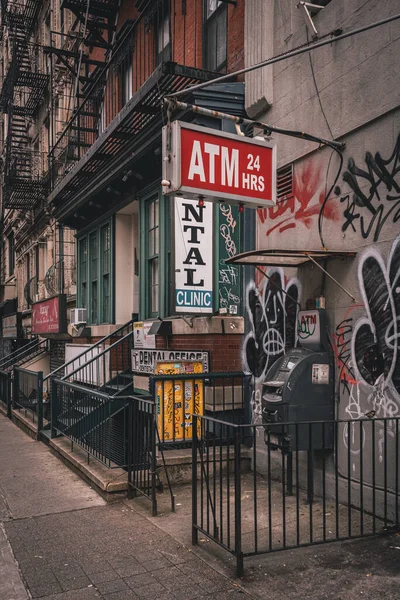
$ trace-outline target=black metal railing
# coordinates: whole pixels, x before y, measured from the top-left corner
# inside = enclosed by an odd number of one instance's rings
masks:
[[[7,410],[7,415],[10,419],[11,415],[12,389],[11,373],[0,370],[0,404]]]
[[[133,396],[128,399],[128,493],[129,497],[134,497],[138,494],[143,495],[151,501],[153,517],[157,515],[157,490],[163,487],[160,477],[160,471],[164,472],[166,481],[171,497],[171,510],[175,511],[175,504],[168,472],[165,461],[162,447],[160,447],[161,465],[157,464],[157,446],[159,446],[159,439],[157,425],[156,403],[150,398],[144,398]]]
[[[131,362],[131,353],[133,346],[133,329],[100,351],[80,366],[72,365],[72,369],[68,371],[62,378],[64,381],[75,382],[104,391],[112,396],[121,393],[127,393],[132,387]]]
[[[192,414],[209,415],[233,423],[246,423],[245,405],[245,399],[249,389],[251,378],[242,372],[200,373],[164,374],[160,374],[150,377],[149,388],[151,394],[157,404],[158,418],[158,426],[161,443],[168,447],[179,447],[190,446],[192,441]]]
[[[48,416],[44,414],[43,395],[43,372],[30,371],[19,367],[14,367],[13,386],[13,408],[22,410],[30,413],[33,417],[33,422],[37,421],[37,427],[38,437],[43,427],[43,418]]]
[[[127,470],[128,490],[129,496],[143,495],[151,501],[153,515],[157,515],[157,488],[162,488],[160,476],[161,471],[165,473],[165,480],[170,492],[172,510],[174,510],[174,500],[163,452],[160,448],[161,465],[157,461],[157,449],[159,443],[156,408],[155,402],[150,397],[131,396],[116,397],[76,384],[53,378],[52,387],[51,430],[52,438],[60,434],[70,439],[72,443],[77,445],[108,468],[122,468]]]
[[[25,363],[48,351],[49,345],[49,340],[36,338],[16,351],[6,357],[0,362],[0,369],[7,371],[11,370],[15,367]]]
[[[80,385],[53,378],[51,390],[51,432],[52,438],[59,434],[68,438],[74,443],[80,446],[87,454],[92,456],[109,468],[127,467],[127,424],[128,415],[126,398],[116,399],[106,393]]]
[[[116,343],[122,339],[132,334],[135,320],[131,320],[115,330],[85,350],[77,356],[66,362],[45,376],[43,380],[45,398],[47,398],[49,403],[47,406],[48,419],[50,422],[51,416],[51,404],[50,400],[52,392],[52,381],[54,377],[71,382],[82,383],[91,388],[104,388],[104,383],[107,374],[111,376],[109,370],[114,364],[113,359],[110,364],[108,358],[109,348],[114,345],[113,351],[118,353]],[[123,351],[123,362],[127,365],[127,352]],[[122,386],[122,374],[119,378]],[[109,346],[105,345],[110,342]]]
[[[106,347],[106,343],[111,342],[115,339],[117,341],[128,334],[133,332],[133,323],[136,321],[132,319],[103,338],[85,350],[77,356],[64,363],[64,364],[54,370],[44,378],[45,382],[56,376],[60,378],[67,376],[69,380],[82,367],[92,359],[96,359],[102,350]]]
[[[334,541],[365,537],[399,528],[400,418],[362,419],[349,421],[278,424],[288,426],[293,433],[291,452],[277,451],[281,446],[277,425],[238,425],[204,416],[193,415],[192,535],[194,545],[198,542],[199,531],[235,556],[239,576],[243,573],[244,558],[261,554]],[[250,434],[253,439],[252,449],[244,448],[242,441]],[[328,439],[333,435],[335,451],[329,450]],[[316,439],[319,450],[314,450]]]

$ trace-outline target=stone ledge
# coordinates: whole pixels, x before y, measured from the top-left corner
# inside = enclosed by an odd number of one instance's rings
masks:
[[[49,447],[62,458],[67,465],[72,467],[80,475],[90,483],[92,483],[99,491],[108,495],[126,493],[128,489],[127,476],[127,472],[120,468],[109,469],[94,458],[89,456],[89,464],[87,453],[76,444],[71,451],[71,442],[66,438],[61,437],[48,440]]]

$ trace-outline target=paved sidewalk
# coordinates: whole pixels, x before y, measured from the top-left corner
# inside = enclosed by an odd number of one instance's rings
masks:
[[[262,600],[394,600],[399,598],[400,580],[400,535],[396,534],[352,542],[336,543],[261,556],[246,560],[244,580],[234,580],[234,561],[229,554],[205,539],[193,553],[190,543],[190,495],[185,487],[177,488],[177,514],[169,513],[167,493],[159,497],[162,515],[152,519],[148,501],[141,499],[108,505],[48,450],[45,446],[30,439],[9,421],[0,415],[0,600],[26,600],[30,597],[49,600],[186,600],[205,598],[211,600],[229,600],[251,598]]]
[[[29,591],[32,597],[47,600],[134,600],[139,599],[186,600],[197,598],[228,600],[238,596],[251,598],[235,583],[208,566],[192,552],[126,504],[108,505],[48,450],[45,446],[30,439],[9,421],[0,415],[0,498],[0,518],[12,550],[0,539],[0,600],[26,600]]]

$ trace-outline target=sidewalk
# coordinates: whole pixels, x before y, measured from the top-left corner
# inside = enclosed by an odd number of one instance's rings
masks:
[[[124,503],[109,505],[74,474],[43,445],[30,439],[8,420],[0,415],[0,519],[12,551],[0,536],[0,600],[25,600],[30,596],[47,600],[132,600],[141,599],[186,600],[199,597],[220,600],[247,596],[237,584],[217,572],[146,518]]]
[[[193,551],[190,542],[190,503],[187,488],[176,488],[177,513],[173,516],[166,510],[163,515],[155,518],[150,517],[149,503],[142,499],[109,505],[48,451],[47,447],[30,439],[8,420],[0,415],[0,600],[26,600],[30,597],[48,600],[189,600],[202,597],[211,600],[229,600],[237,597],[265,600],[356,600],[393,600],[398,597],[400,578],[400,534],[351,542],[331,544],[258,557],[246,561],[246,574],[243,580],[233,579],[234,565],[229,554],[205,540]],[[167,508],[168,496],[160,495],[160,509]]]

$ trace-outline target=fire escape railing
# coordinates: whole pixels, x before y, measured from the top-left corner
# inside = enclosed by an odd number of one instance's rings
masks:
[[[28,132],[35,112],[44,99],[49,80],[45,65],[43,50],[39,45],[31,43],[29,39],[33,30],[41,4],[40,0],[28,0],[24,3],[7,0],[0,0],[2,22],[7,28],[9,42],[9,54],[2,86],[0,92],[0,110],[8,116],[7,137],[5,141],[4,177],[3,199],[5,208],[22,209],[31,209],[46,196],[48,167],[47,154],[32,146]]]

